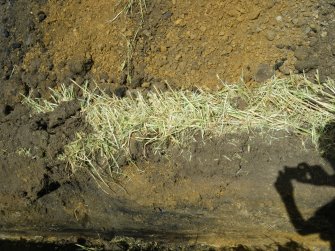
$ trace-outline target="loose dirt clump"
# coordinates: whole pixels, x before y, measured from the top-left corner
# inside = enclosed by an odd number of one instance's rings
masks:
[[[74,139],[75,132],[85,128],[81,118],[76,115],[79,109],[78,105],[72,102],[65,103],[54,112],[49,114],[29,116],[30,111],[24,106],[16,106],[14,110],[7,114],[1,114],[0,119],[0,157],[0,166],[2,177],[0,193],[1,209],[4,223],[11,221],[12,217],[18,212],[22,215],[26,214],[26,217],[31,218],[35,213],[39,214],[38,209],[38,200],[47,195],[55,191],[70,180],[70,170],[56,157],[64,151],[63,147],[66,143]]]

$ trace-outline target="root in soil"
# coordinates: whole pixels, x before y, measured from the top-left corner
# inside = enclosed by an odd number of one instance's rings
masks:
[[[111,22],[112,22],[116,20],[120,15],[124,13],[126,14],[133,13],[134,8],[138,8],[141,16],[141,19],[143,22],[144,18],[144,14],[147,8],[146,0],[129,0],[123,1],[121,0],[118,5],[124,4],[122,10],[112,19],[108,21]]]

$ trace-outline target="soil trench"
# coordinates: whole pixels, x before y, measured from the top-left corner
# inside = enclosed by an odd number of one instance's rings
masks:
[[[292,73],[304,73],[311,78],[318,72],[321,81],[329,77],[335,78],[335,4],[332,0],[285,1],[184,1],[135,1],[131,8],[124,8],[126,1],[102,0],[98,1],[0,0],[0,240],[0,250],[12,250],[24,240],[20,250],[29,250],[30,242],[52,250],[56,248],[73,250],[77,244],[111,250],[130,250],[134,247],[140,247],[144,250],[254,250],[331,250],[335,248],[334,209],[334,160],[332,156],[322,154],[307,139],[285,132],[271,132],[265,135],[257,132],[224,135],[220,138],[200,139],[183,148],[169,147],[166,153],[139,158],[135,164],[123,167],[127,177],[114,187],[114,192],[106,194],[88,172],[74,172],[58,156],[64,152],[64,146],[75,139],[77,132],[90,130],[77,102],[65,102],[53,112],[34,115],[29,108],[21,103],[23,95],[39,98],[50,98],[50,88],[58,89],[75,81],[79,86],[88,81],[96,84],[107,93],[120,97],[129,96],[134,89],[146,92],[153,89],[166,90],[168,84],[175,88],[194,88],[198,86],[212,92],[223,87],[218,78],[228,82],[242,81],[252,86],[268,80],[273,76],[284,77]],[[334,135],[323,135],[328,138]]]

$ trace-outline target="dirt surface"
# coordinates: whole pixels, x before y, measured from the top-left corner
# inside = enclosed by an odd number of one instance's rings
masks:
[[[183,248],[209,250],[209,246],[230,250],[327,250],[330,246],[335,249],[333,187],[334,162],[327,156],[322,157],[307,141],[304,146],[300,137],[279,133],[263,136],[256,133],[241,135],[231,135],[218,139],[197,140],[184,149],[169,148],[167,155],[139,159],[136,168],[130,165],[125,169],[129,177],[110,196],[102,191],[88,173],[73,173],[57,156],[63,152],[65,144],[73,140],[77,132],[89,130],[80,116],[79,106],[74,102],[64,103],[52,113],[33,115],[29,109],[21,104],[22,96],[30,94],[34,97],[48,97],[50,87],[59,87],[62,83],[69,84],[71,78],[80,84],[93,78],[106,91],[123,97],[130,89],[166,88],[165,80],[175,87],[199,86],[215,89],[219,83],[215,74],[228,81],[236,81],[242,76],[248,82],[263,82],[274,74],[281,76],[294,72],[305,72],[311,76],[319,69],[321,80],[328,76],[334,78],[335,3],[331,0],[314,1],[235,1],[233,5],[228,1],[148,1],[142,18],[138,5],[134,5],[131,13],[122,13],[113,21],[123,7],[112,0],[90,1],[0,0],[0,239],[24,239],[50,243],[76,243],[89,244],[98,239],[106,250],[130,250],[133,244],[145,247],[149,250],[158,250],[157,243],[171,250]],[[122,245],[109,242],[117,236],[128,236],[145,240],[142,244],[127,239]],[[12,247],[19,244],[0,243],[0,247]],[[302,179],[308,174],[311,179]]]
[[[0,187],[1,213],[0,217],[2,238],[10,236],[23,236],[28,239],[36,235],[41,236],[40,240],[56,239],[77,241],[81,239],[89,240],[98,234],[102,240],[108,240],[118,236],[129,236],[163,244],[168,243],[208,244],[215,247],[235,247],[240,244],[245,246],[245,250],[260,248],[267,250],[277,250],[277,245],[285,245],[291,240],[311,249],[326,248],[333,241],[329,231],[333,231],[333,225],[327,228],[333,218],[325,214],[319,219],[328,235],[323,235],[323,231],[315,230],[315,235],[300,237],[296,232],[274,185],[278,177],[278,173],[287,166],[301,173],[306,172],[308,168],[322,168],[328,173],[334,172],[331,166],[320,157],[319,153],[307,144],[305,150],[301,144],[301,139],[292,135],[276,134],[271,137],[263,137],[258,134],[240,135],[228,135],[221,139],[213,139],[202,143],[198,140],[183,150],[172,148],[167,155],[174,158],[158,158],[147,163],[139,161],[140,170],[129,165],[127,172],[130,179],[122,183],[122,187],[109,195],[103,192],[88,174],[82,173],[71,175],[62,163],[55,163],[48,151],[58,140],[52,141],[52,135],[66,143],[63,128],[70,128],[75,118],[68,118],[65,123],[54,128],[36,129],[31,123],[40,119],[32,117],[28,122],[23,119],[16,119],[20,131],[29,131],[26,137],[18,139],[11,135],[3,135],[1,141],[6,152],[1,155],[1,167],[3,180]],[[294,183],[296,201],[303,216],[307,219],[313,216],[315,210],[327,204],[333,197],[333,188],[321,187]],[[33,144],[46,152],[39,155],[32,150],[31,155],[15,151],[34,139],[38,141]],[[10,140],[14,138],[18,148],[11,148]],[[2,123],[2,130],[7,124],[16,127],[8,121]],[[49,135],[49,140],[39,140],[45,135]],[[320,176],[320,183],[327,179]],[[207,250],[198,246],[196,250]],[[15,110],[10,116],[15,116]],[[285,188],[284,193],[290,192]],[[288,176],[286,182],[290,182]]]
[[[49,52],[44,53],[40,45],[34,46],[24,59],[24,69],[31,72],[38,62],[40,72],[47,75],[49,70],[47,66],[52,64],[57,83],[73,78],[82,83],[87,73],[98,81],[102,80],[110,83],[108,87],[112,89],[125,82],[122,74],[129,74],[128,83],[130,87],[148,86],[148,83],[157,84],[165,80],[179,86],[200,86],[214,88],[221,83],[217,80],[217,74],[226,81],[231,82],[239,81],[241,77],[248,82],[252,81],[263,82],[274,74],[281,76],[294,72],[309,72],[312,77],[318,68],[322,77],[334,76],[335,72],[333,65],[333,19],[332,2],[327,3],[318,1],[259,1],[246,2],[240,1],[232,3],[225,1],[158,1],[148,2],[142,26],[139,8],[135,3],[133,12],[127,16],[121,15],[113,21],[114,17],[122,10],[123,6],[117,6],[117,1],[87,1],[83,2],[71,1],[48,1],[44,8],[47,16],[42,25],[44,33],[43,43]]]
[[[223,1],[159,1],[147,2],[147,7],[142,18],[138,5],[134,5],[131,13],[122,13],[114,20],[123,8],[122,4],[117,5],[117,1],[50,1],[32,1],[27,10],[19,1],[3,3],[2,34],[1,41],[4,45],[1,50],[3,78],[21,83],[4,88],[15,92],[30,91],[37,96],[46,96],[49,87],[59,86],[62,82],[69,83],[71,78],[81,84],[87,79],[93,78],[104,88],[111,92],[123,87],[132,88],[156,86],[163,89],[165,79],[172,85],[187,87],[195,85],[214,89],[221,85],[217,78],[217,74],[225,81],[239,81],[241,77],[247,82],[264,81],[274,75],[283,76],[293,72],[306,72],[312,77],[318,68],[322,79],[335,76],[333,39],[334,35],[334,14],[332,1],[254,1],[246,4],[241,1],[231,3]],[[10,18],[20,12],[21,18]]]

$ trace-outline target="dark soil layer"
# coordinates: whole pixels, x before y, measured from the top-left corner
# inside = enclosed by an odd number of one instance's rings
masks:
[[[79,247],[74,245],[75,244],[63,245],[52,244],[42,243],[31,243],[21,240],[23,241],[1,241],[0,244],[0,249],[3,250],[19,251],[23,250],[28,251],[51,251],[58,250],[69,251],[80,250],[80,248]]]
[[[129,48],[126,42],[133,39],[142,18],[136,5],[132,14],[122,15],[113,22],[109,22],[122,8],[114,8],[116,1],[46,1],[0,0],[0,226],[0,239],[17,241],[21,238],[36,244],[24,243],[20,248],[38,248],[37,242],[64,245],[76,243],[103,247],[108,250],[131,250],[135,247],[151,250],[199,249],[208,250],[210,246],[224,250],[306,250],[320,250],[335,245],[333,202],[334,190],[334,164],[327,154],[323,159],[311,144],[302,145],[302,138],[285,133],[274,133],[265,137],[257,133],[230,135],[217,139],[199,140],[182,149],[169,148],[166,157],[155,155],[146,160],[140,158],[137,169],[132,166],[124,167],[130,181],[121,181],[122,188],[110,194],[104,193],[88,173],[81,170],[74,174],[57,156],[63,152],[65,144],[74,139],[77,132],[89,130],[80,116],[80,108],[76,102],[64,103],[52,113],[31,116],[31,110],[21,104],[22,96],[30,93],[35,97],[48,97],[48,88],[68,84],[71,78],[81,84],[86,80],[96,79],[100,86],[111,93],[124,96],[128,89],[166,88],[164,79],[177,86],[195,85],[216,88],[215,74],[220,74],[221,78],[236,81],[243,70],[245,81],[264,81],[274,74],[286,75],[290,72],[307,72],[311,76],[319,69],[321,78],[334,77],[335,1],[255,1],[246,5],[241,1],[231,4],[227,1],[151,1],[148,5],[143,24]],[[1,242],[0,250],[12,250],[23,243]],[[118,236],[134,237],[116,242],[110,243]],[[127,58],[130,47],[132,56]]]
[[[23,107],[19,107],[2,119],[0,130],[7,133],[1,135],[1,164],[2,180],[0,188],[1,214],[1,234],[6,238],[20,236],[28,239],[38,235],[45,241],[62,235],[62,239],[75,241],[97,237],[102,240],[108,240],[118,236],[128,236],[161,243],[206,243],[218,247],[244,245],[247,250],[258,247],[267,250],[276,249],[279,244],[283,245],[291,239],[312,249],[329,246],[328,241],[333,242],[333,213],[326,208],[317,216],[317,223],[310,223],[314,233],[319,233],[323,242],[315,234],[302,238],[297,234],[283,205],[286,196],[291,197],[290,185],[293,180],[296,191],[293,199],[299,207],[299,212],[307,219],[313,216],[314,212],[333,198],[333,182],[328,175],[322,175],[322,170],[332,174],[332,167],[320,157],[313,147],[306,145],[304,149],[300,138],[286,134],[275,134],[271,137],[263,137],[258,134],[238,135],[228,135],[220,139],[207,140],[205,144],[198,140],[182,151],[173,148],[168,151],[167,156],[174,156],[173,159],[155,158],[147,164],[139,162],[143,172],[129,166],[125,171],[131,180],[122,182],[122,186],[126,191],[119,189],[109,195],[103,192],[89,175],[81,170],[73,176],[63,163],[55,159],[55,154],[62,151],[62,146],[71,139],[76,130],[85,130],[80,119],[75,114],[76,109],[67,109],[73,112],[63,116],[62,123],[56,125],[49,123],[56,114],[61,114],[60,109],[52,113],[41,116],[22,116],[27,110]],[[285,166],[291,167],[278,179],[278,172],[283,171]],[[307,174],[311,176],[311,181],[303,180]],[[62,106],[77,107],[72,102]],[[329,185],[329,188],[312,185]],[[294,181],[299,181],[310,185],[299,184]],[[288,210],[294,205],[288,204]]]

